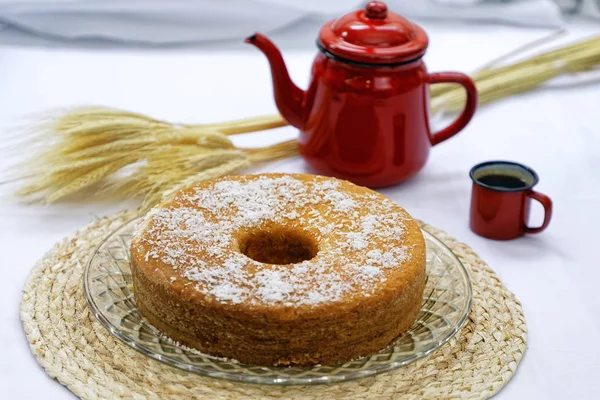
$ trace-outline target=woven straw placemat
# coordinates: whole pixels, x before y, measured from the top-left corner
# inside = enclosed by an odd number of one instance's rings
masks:
[[[98,219],[55,246],[38,263],[31,273],[25,286],[21,306],[21,318],[32,352],[46,372],[82,399],[230,399],[234,400],[267,398],[322,399],[409,399],[487,398],[498,392],[513,376],[526,348],[526,326],[520,302],[503,285],[491,269],[467,246],[457,241],[442,231],[430,226],[424,226],[454,251],[468,270],[472,281],[474,298],[468,322],[456,336],[430,356],[397,370],[364,379],[328,385],[278,387],[247,384],[203,377],[168,366],[139,353],[117,340],[97,321],[88,308],[83,292],[82,277],[86,262],[104,237],[134,216],[134,212],[122,212],[115,216]]]

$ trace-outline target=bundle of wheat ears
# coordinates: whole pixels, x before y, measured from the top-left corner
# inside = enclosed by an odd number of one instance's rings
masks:
[[[294,140],[262,148],[236,148],[228,137],[231,135],[267,130],[283,126],[287,123],[278,115],[207,125],[176,125],[134,113],[106,108],[82,108],[69,111],[44,123],[44,129],[34,132],[37,148],[32,157],[18,168],[23,175],[22,184],[17,193],[21,197],[32,197],[45,202],[54,202],[91,187],[97,191],[115,194],[117,198],[142,197],[144,207],[150,207],[175,190],[202,181],[238,172],[255,164],[290,157],[297,155],[297,146]],[[563,74],[569,74],[592,70],[600,63],[600,37],[595,37],[526,59],[512,64],[500,66],[491,63],[471,75],[478,89],[480,105],[536,88],[548,80]],[[449,83],[430,87],[432,113],[459,111],[464,106],[465,96],[463,89]],[[540,41],[522,47],[506,56],[510,56],[540,43]]]

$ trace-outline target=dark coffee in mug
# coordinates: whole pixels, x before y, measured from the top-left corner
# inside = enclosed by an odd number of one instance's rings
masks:
[[[527,182],[516,176],[495,174],[485,175],[478,178],[478,181],[492,187],[502,188],[509,189],[514,189],[525,188],[528,186]]]

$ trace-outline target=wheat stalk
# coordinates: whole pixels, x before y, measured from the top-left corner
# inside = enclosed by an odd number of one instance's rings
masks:
[[[43,149],[21,167],[28,179],[15,193],[20,197],[39,196],[46,202],[55,202],[105,180],[98,191],[120,195],[124,197],[142,197],[148,207],[159,201],[164,194],[197,182],[236,172],[259,162],[266,162],[296,154],[296,141],[285,142],[259,149],[237,149],[227,136],[265,129],[270,129],[285,126],[285,121],[278,115],[254,118],[217,124],[195,125],[177,125],[153,119],[139,114],[105,108],[80,108],[66,112],[59,119],[42,122],[43,127],[34,137],[38,147]]]
[[[98,183],[105,182],[98,190],[126,197],[142,197],[145,207],[150,207],[175,191],[198,182],[238,172],[257,163],[263,163],[295,156],[298,152],[296,139],[261,148],[236,148],[227,136],[277,128],[287,125],[280,115],[266,116],[214,124],[195,125],[175,124],[154,119],[141,114],[101,107],[71,109],[60,116],[43,122],[44,128],[36,130],[31,142],[38,150],[30,160],[20,166],[25,183],[17,192],[20,197],[39,196],[46,202],[57,201]],[[596,37],[544,53],[516,63],[499,67],[488,65],[471,75],[478,89],[481,104],[534,89],[548,80],[565,73],[569,74],[592,70],[600,63],[600,37]],[[441,84],[430,87],[431,108],[434,113],[460,111],[464,105],[465,94],[463,89],[455,85]]]
[[[505,97],[529,91],[538,87],[547,81],[563,74],[571,74],[588,71],[596,68],[600,62],[600,36],[532,57],[526,60],[505,66],[485,68],[472,75],[478,89],[480,105]],[[454,85],[435,85],[430,88],[432,112],[436,113],[442,111],[456,112],[464,106],[466,97],[463,89]]]

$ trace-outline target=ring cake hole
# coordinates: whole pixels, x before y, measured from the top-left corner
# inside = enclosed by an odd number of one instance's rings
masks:
[[[272,227],[272,228],[251,232],[245,235],[239,242],[240,251],[248,257],[256,261],[263,263],[284,265],[298,263],[311,259],[317,254],[318,248],[316,241],[305,232],[281,227]]]

